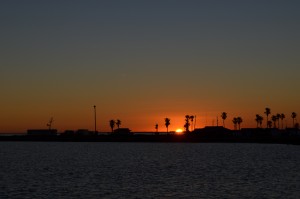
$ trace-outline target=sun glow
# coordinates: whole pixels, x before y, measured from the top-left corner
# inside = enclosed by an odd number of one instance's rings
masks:
[[[178,134],[182,134],[183,132],[183,130],[179,128],[180,129],[176,129],[176,133]]]

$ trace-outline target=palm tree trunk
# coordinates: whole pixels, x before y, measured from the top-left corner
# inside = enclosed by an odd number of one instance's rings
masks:
[[[294,128],[295,127],[294,122],[294,117],[293,120],[293,127],[291,128]]]

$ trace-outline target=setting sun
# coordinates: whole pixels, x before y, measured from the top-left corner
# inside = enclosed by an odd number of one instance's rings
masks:
[[[179,128],[179,129],[176,130],[176,133],[180,134],[184,131],[183,130]]]

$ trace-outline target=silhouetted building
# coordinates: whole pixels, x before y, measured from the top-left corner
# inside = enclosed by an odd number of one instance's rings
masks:
[[[64,133],[61,134],[65,135],[75,135],[75,131],[73,130],[65,130]]]
[[[285,133],[287,136],[300,137],[300,130],[297,128],[286,128]]]
[[[28,129],[27,132],[28,135],[40,135],[38,136],[43,135],[47,136],[52,135],[57,135],[57,130],[55,129]]]
[[[134,134],[130,132],[132,131],[128,128],[119,128],[115,130],[114,129],[114,134],[123,135],[131,135]]]
[[[205,126],[207,127],[195,129],[193,132],[193,133],[201,135],[216,136],[230,135],[231,134],[231,130],[228,129],[223,127],[224,126]]]
[[[79,129],[76,131],[76,135],[83,135],[87,136],[90,135],[94,135],[94,131],[90,131],[87,129]]]
[[[268,128],[269,129],[259,128],[242,128],[239,132],[238,137],[242,137],[257,138],[268,138],[272,136],[279,136],[279,132],[278,129]]]

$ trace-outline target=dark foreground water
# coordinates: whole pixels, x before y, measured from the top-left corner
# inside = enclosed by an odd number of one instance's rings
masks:
[[[144,198],[296,198],[300,198],[300,146],[267,144],[217,144],[195,143],[83,143],[27,142],[0,142],[0,198]]]

